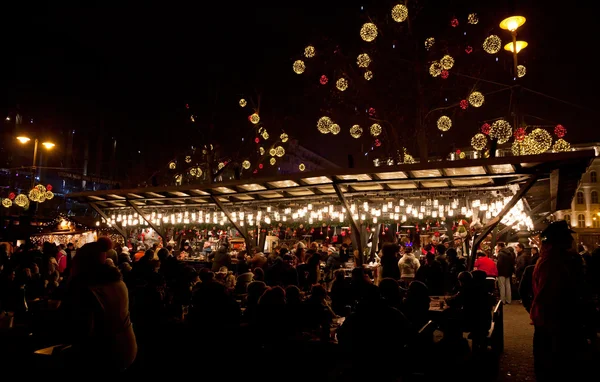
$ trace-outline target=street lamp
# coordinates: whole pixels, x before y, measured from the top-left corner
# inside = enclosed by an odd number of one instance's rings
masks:
[[[32,180],[32,184],[35,184],[36,170],[36,164],[38,149],[39,140],[35,137],[34,144],[34,149],[33,158],[32,171],[33,175]],[[17,139],[21,144],[25,144],[27,143],[31,140],[29,137],[25,136],[18,136]],[[47,141],[41,143],[48,150],[52,149],[55,145],[54,143]]]
[[[510,31],[512,38],[512,44],[506,44],[505,49],[513,53],[514,69],[514,78],[516,79],[518,76],[518,67],[517,54],[519,51],[527,46],[527,43],[523,41],[517,41],[517,29],[523,25],[526,21],[526,18],[522,16],[512,16],[503,20],[499,25],[501,29]],[[510,45],[512,45],[511,48],[506,48]]]

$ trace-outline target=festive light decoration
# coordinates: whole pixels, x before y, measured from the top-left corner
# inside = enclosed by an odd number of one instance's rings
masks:
[[[518,53],[523,49],[525,49],[528,45],[528,43],[524,41],[516,41],[516,52]],[[515,43],[512,42],[505,45],[504,48],[506,51],[513,52]]]
[[[447,70],[442,70],[440,75],[442,79],[447,79],[449,76],[449,71]]]
[[[472,13],[468,15],[468,23],[474,25],[478,24],[479,20],[477,13]]]
[[[448,70],[449,70],[453,67],[454,63],[454,58],[449,55],[445,55],[440,61],[440,63],[443,69]]]
[[[194,176],[198,178],[202,176],[203,172],[201,168],[199,167],[191,167],[189,171],[190,175]]]
[[[258,144],[260,142],[260,138],[258,137],[257,136],[254,140],[254,142]]]
[[[244,160],[242,163],[242,168],[248,170],[246,169],[250,169],[251,165],[251,162],[248,160]]]
[[[535,128],[531,133],[527,135],[523,141],[524,150],[526,154],[531,155],[541,154],[549,150],[552,146],[552,137],[549,132],[544,129],[540,128]]]
[[[378,124],[376,123],[370,126],[370,132],[373,137],[377,137],[378,136],[382,133],[382,127]]]
[[[263,147],[259,147],[259,153],[262,157],[265,153],[265,149]]]
[[[283,157],[285,154],[285,149],[281,146],[277,146],[275,150],[276,150],[276,156],[279,157]]]
[[[480,133],[476,133],[472,138],[471,141],[471,145],[474,149],[479,151],[484,149],[486,147],[487,143],[487,138],[484,134]]]
[[[488,123],[484,123],[481,127],[481,132],[486,135],[489,135],[490,133],[491,127]]]
[[[328,77],[325,75],[323,75],[321,76],[319,81],[321,85],[324,85],[328,83]]]
[[[512,126],[506,121],[501,119],[494,122],[491,127],[489,137],[497,139],[498,143],[501,144],[508,142],[508,141],[512,135]]]
[[[12,206],[13,202],[8,198],[4,198],[3,197],[2,202],[3,207],[8,208],[10,208]]]
[[[266,129],[264,130],[263,130],[261,135],[264,140],[268,140],[269,139],[269,135]]]
[[[274,155],[275,157],[277,152],[275,148],[271,148],[269,151],[269,155],[273,157]]]
[[[332,126],[333,122],[330,117],[324,116],[318,120],[317,125],[318,130],[323,134],[326,134],[330,132],[331,124]]]
[[[511,146],[511,151],[514,156],[518,156],[523,155],[525,154],[524,149],[524,147],[522,141],[514,141]]]
[[[190,163],[192,159],[191,160],[191,156],[186,156],[185,158],[185,162],[188,163]]]
[[[260,118],[258,114],[257,113],[253,113],[249,118],[251,123],[256,124],[258,124],[260,122]]]
[[[556,141],[552,147],[552,151],[555,152],[566,152],[571,150],[571,146],[570,143],[561,138]]]
[[[296,60],[293,64],[293,71],[297,74],[302,74],[305,70],[306,69],[305,64],[302,60]]]
[[[372,79],[373,78],[373,74],[372,71],[369,70],[364,73],[364,78],[368,81]]]
[[[315,56],[315,48],[312,46],[310,45],[306,47],[304,51],[304,54],[306,58],[311,58]]]
[[[301,171],[305,171],[306,167],[302,162],[299,166],[299,170]]]
[[[428,50],[432,48],[435,43],[435,39],[434,37],[430,37],[426,39],[424,44],[426,49]]]
[[[363,53],[357,56],[357,65],[362,68],[366,68],[370,65],[371,61],[371,59],[367,53]]]
[[[375,108],[372,107],[368,109],[368,112],[369,116],[373,117],[374,116],[376,115],[376,111]]]
[[[336,135],[340,133],[341,132],[341,128],[338,124],[334,123],[330,126],[330,132],[334,135]]]
[[[459,102],[459,107],[460,105],[461,109],[466,110],[468,106],[468,104],[469,104],[467,100],[464,99]]]
[[[483,44],[483,48],[487,53],[491,54],[495,54],[499,52],[502,46],[502,42],[500,38],[496,35],[490,35],[485,39]]]
[[[475,91],[470,94],[468,98],[469,104],[474,107],[481,107],[485,101],[485,97],[484,96],[481,92]]]
[[[555,127],[554,131],[555,135],[559,138],[563,138],[566,134],[567,133],[567,129],[565,127],[560,124],[559,124]]]
[[[20,207],[24,207],[29,204],[29,200],[26,195],[22,194],[18,194],[20,195],[17,195],[14,201],[15,204]]]
[[[452,123],[451,119],[447,116],[441,116],[437,121],[437,126],[439,130],[444,131],[448,131],[452,127]]]
[[[407,19],[408,15],[408,8],[403,4],[398,4],[393,7],[391,12],[393,20],[397,22],[403,22]]]
[[[245,107],[247,105],[247,101],[246,100],[242,98],[242,99],[239,100],[239,104],[241,107]]]
[[[270,163],[272,166],[276,164],[276,160],[273,156],[270,160]]]
[[[172,170],[176,169],[176,162],[174,161],[169,162],[169,166],[168,164],[169,169],[173,169]]]
[[[434,77],[436,77],[440,75],[442,71],[442,66],[439,61],[434,61],[430,66],[429,71],[430,75]]]
[[[342,77],[343,78],[339,78],[336,82],[336,86],[339,91],[345,91],[348,87],[348,80]]]
[[[350,130],[350,134],[352,137],[357,139],[361,137],[363,132],[363,130],[361,126],[357,125],[353,125]]]
[[[513,134],[516,141],[523,141],[526,135],[525,129],[520,127],[520,128],[515,129],[514,134]]]
[[[452,27],[457,27],[459,24],[459,20],[457,18],[453,18],[451,21],[451,23],[450,23]]]
[[[289,138],[288,134],[284,133],[283,132],[280,136],[280,140],[284,143],[286,143],[287,142]]]
[[[468,54],[472,53],[473,51],[473,50],[472,46],[468,46],[465,48],[465,52]]]
[[[517,73],[519,78],[524,77],[526,74],[526,67],[523,65],[518,65],[517,68]]]
[[[376,25],[372,23],[366,23],[361,27],[360,34],[361,38],[366,42],[370,42],[374,41],[378,34],[378,31]]]
[[[225,163],[223,162],[219,162],[217,168],[218,166],[218,170],[220,170],[224,168],[225,167]]]

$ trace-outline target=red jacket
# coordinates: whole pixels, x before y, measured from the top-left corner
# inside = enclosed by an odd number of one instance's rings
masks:
[[[487,257],[478,257],[476,261],[475,262],[474,266],[477,270],[481,270],[485,272],[486,273],[488,277],[497,277],[498,275],[498,271],[496,265],[493,260],[486,256]]]

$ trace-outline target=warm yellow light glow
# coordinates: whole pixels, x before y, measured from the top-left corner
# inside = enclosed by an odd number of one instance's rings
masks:
[[[362,27],[360,31],[360,35],[363,40],[367,42],[371,42],[374,41],[378,34],[378,31],[376,25],[372,23],[365,23]]]
[[[501,29],[512,31],[515,31],[526,22],[526,18],[522,16],[512,16],[503,20],[499,25]]]
[[[54,143],[48,142],[43,142],[42,145],[47,149],[52,149],[55,145]]]
[[[489,36],[485,39],[483,44],[483,48],[487,53],[491,54],[495,54],[501,49],[502,43],[501,39],[496,35],[493,35]]]
[[[16,138],[18,139],[17,140],[21,143],[23,144],[29,142],[30,140],[30,138],[24,136],[20,136]]]
[[[516,41],[516,52],[519,53],[520,51],[528,46],[528,43],[524,41]],[[507,51],[513,52],[514,46],[514,45],[512,42],[505,45],[504,48]]]
[[[438,119],[437,124],[437,126],[439,130],[444,131],[448,131],[452,127],[452,123],[451,119],[447,116],[442,116]]]

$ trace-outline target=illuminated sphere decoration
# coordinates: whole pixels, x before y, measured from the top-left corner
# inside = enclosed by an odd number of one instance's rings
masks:
[[[265,153],[265,149],[263,147],[259,147],[259,153],[262,157]]]
[[[571,146],[570,143],[561,138],[556,141],[552,147],[552,151],[555,152],[566,152],[571,150]]]
[[[341,127],[337,124],[335,123],[330,126],[330,132],[334,135],[336,135],[340,133],[341,131]]]
[[[496,35],[490,35],[485,39],[483,44],[483,48],[487,53],[491,54],[495,54],[499,52],[502,46],[502,42],[500,38]]]
[[[305,70],[306,68],[304,62],[301,60],[296,60],[293,64],[293,69],[296,74],[302,74]]]
[[[523,142],[525,153],[529,155],[533,155],[545,153],[547,151],[552,147],[552,137],[550,133],[544,129],[540,128],[536,128],[529,134],[525,138]]]
[[[245,107],[247,105],[247,101],[246,100],[242,98],[242,99],[239,100],[239,103],[240,107]]]
[[[268,140],[269,136],[269,135],[266,129],[264,131],[263,129],[261,136],[262,136],[264,140]]]
[[[317,125],[318,130],[323,134],[328,134],[330,131],[331,126],[333,122],[329,117],[325,116],[323,116],[318,120]]]
[[[14,201],[15,204],[20,207],[23,207],[29,203],[29,201],[26,195],[22,194],[18,194],[20,195],[17,195]]]
[[[484,96],[481,92],[475,91],[470,94],[468,98],[469,104],[474,107],[481,107],[485,101],[485,97]]]
[[[299,166],[299,170],[301,171],[305,171],[306,169],[306,167],[302,162]]]
[[[306,58],[311,58],[315,56],[315,48],[312,46],[310,45],[306,47],[304,51],[304,54]]]
[[[278,146],[277,148],[276,146],[276,156],[279,157],[283,157],[285,154],[285,150],[282,146]]]
[[[404,156],[404,163],[407,164],[414,164],[415,162],[415,160],[413,156],[407,153],[405,153]]]
[[[379,136],[382,132],[382,128],[379,124],[375,123],[370,128],[370,134],[374,137],[375,137]]]
[[[225,167],[225,163],[223,162],[219,162],[217,167],[218,167],[219,170],[223,169]]]
[[[322,85],[326,85],[328,82],[328,77],[326,75],[322,75],[319,80],[320,84]]]
[[[471,141],[471,145],[474,149],[478,151],[482,150],[486,147],[487,143],[487,138],[484,134],[480,133],[476,133],[472,138]]]
[[[448,131],[452,127],[452,123],[451,119],[447,116],[441,116],[437,121],[437,126],[440,131]]]
[[[271,148],[269,151],[270,156],[272,156],[272,157],[276,156],[277,152],[275,148]]]
[[[353,125],[350,130],[350,134],[352,137],[357,139],[361,137],[363,132],[363,130],[361,126],[357,125]]]
[[[253,113],[250,117],[250,122],[254,124],[258,124],[260,122],[260,118],[258,114],[257,113]]]
[[[516,129],[515,130],[513,135],[516,141],[522,141],[524,140],[526,136],[526,132],[524,128],[521,127]]]
[[[188,163],[190,163],[192,159],[191,160],[191,156],[186,156],[185,158],[185,162]]]
[[[464,99],[459,102],[459,104],[460,108],[464,110],[466,110],[467,109],[469,104],[467,100]]]
[[[360,34],[361,38],[366,42],[370,42],[374,41],[378,34],[378,31],[376,25],[372,23],[366,23],[361,27]]]
[[[193,167],[189,169],[189,174],[192,176],[196,176],[196,167]]]
[[[478,24],[479,20],[477,13],[472,13],[468,15],[468,23],[471,24],[475,25]]]
[[[445,55],[440,61],[440,63],[443,69],[448,70],[449,70],[453,67],[454,63],[454,59],[449,55]]]
[[[447,70],[442,70],[440,75],[442,79],[447,79],[449,76],[449,71]]]
[[[171,161],[169,164],[168,168],[172,170],[176,169],[176,163],[175,161]]]
[[[288,141],[289,137],[288,134],[284,133],[283,132],[280,136],[280,140],[284,143]]]
[[[368,81],[372,79],[373,78],[373,74],[372,71],[369,70],[364,73],[364,78]]]
[[[366,68],[370,65],[371,61],[371,59],[367,53],[363,53],[357,56],[357,65],[362,68]]]
[[[271,158],[270,160],[270,164],[273,165],[277,164],[276,163],[276,159],[275,158]]]
[[[435,39],[434,37],[430,37],[426,39],[424,44],[426,49],[428,50],[432,48],[435,43]]]
[[[518,65],[517,68],[517,74],[519,78],[524,77],[526,74],[526,67],[523,65]]]
[[[398,4],[393,7],[391,12],[393,20],[397,22],[403,22],[407,19],[408,15],[408,8],[403,4]]]
[[[511,151],[514,156],[517,156],[524,155],[524,146],[522,142],[518,141],[514,141],[511,146]]]
[[[247,170],[248,169],[251,167],[251,162],[248,160],[244,160],[242,163],[242,168]]]
[[[430,65],[429,72],[432,77],[436,77],[440,75],[442,71],[442,66],[439,61],[435,61]]]
[[[489,135],[490,133],[491,127],[488,123],[484,123],[481,127],[481,132],[486,135]]]
[[[496,121],[491,125],[489,137],[497,139],[498,143],[501,144],[508,142],[512,135],[512,126],[506,121],[501,119]]]
[[[12,206],[13,202],[8,198],[4,198],[3,200],[2,198],[2,203],[3,207],[8,208]]]
[[[567,129],[562,125],[559,124],[555,127],[554,131],[555,135],[559,138],[563,138],[566,134],[567,133]]]
[[[342,77],[336,81],[336,86],[339,91],[345,91],[348,87],[348,80]]]

